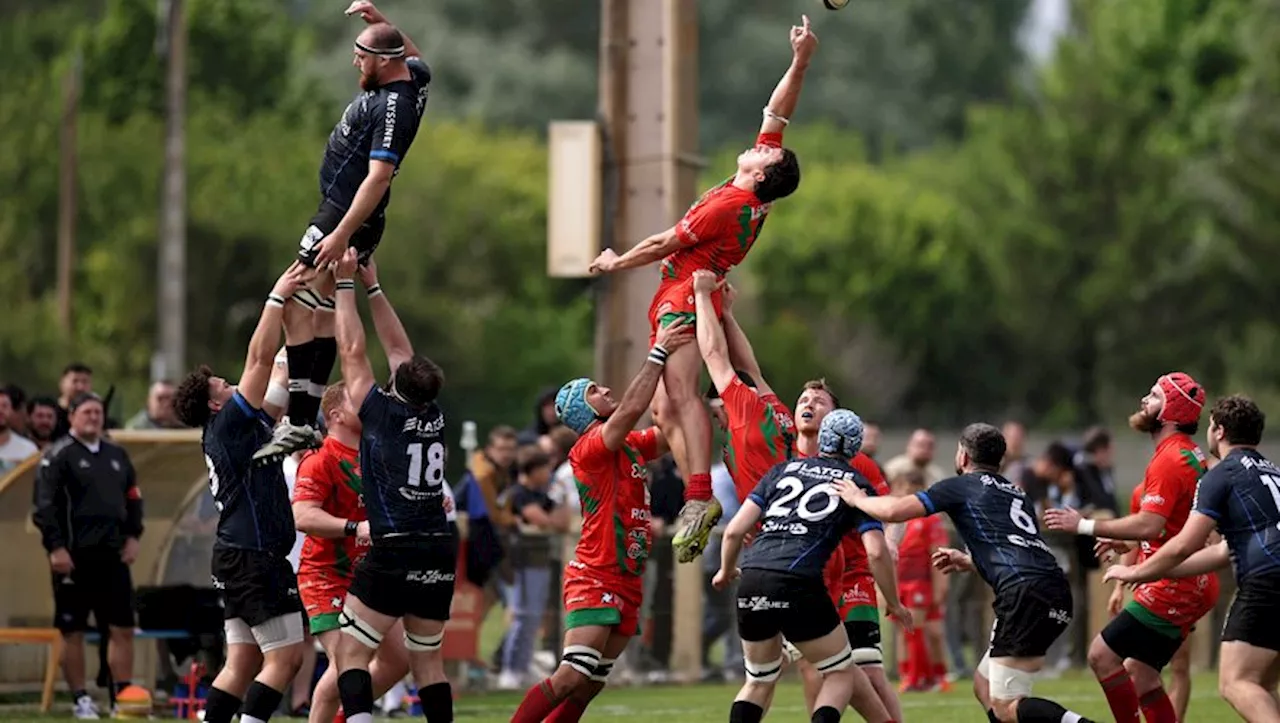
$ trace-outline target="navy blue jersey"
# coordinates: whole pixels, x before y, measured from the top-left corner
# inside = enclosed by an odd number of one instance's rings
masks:
[[[296,539],[296,534],[287,484],[281,464],[261,466],[253,465],[253,457],[257,450],[271,439],[274,422],[265,412],[254,408],[236,391],[232,397],[206,424],[202,438],[202,445],[209,474],[209,483],[219,515],[215,546],[269,551],[284,557],[291,551]]]
[[[870,483],[853,469],[845,460],[821,457],[778,463],[762,478],[748,498],[763,510],[763,527],[744,555],[740,567],[787,572],[806,577],[822,578],[824,568],[843,537],[851,528],[857,528],[859,533],[882,528],[881,523],[842,502],[832,483],[841,480],[853,480],[870,495],[876,494]]]
[[[969,552],[979,575],[998,595],[1011,585],[1051,577],[1063,578],[1064,574],[1040,534],[1034,514],[1034,506],[1021,489],[1000,475],[992,473],[970,473],[942,480],[916,495],[929,514],[944,512],[948,514]]]
[[[1214,519],[1222,536],[1226,540],[1238,582],[1254,575],[1276,575],[1280,570],[1280,469],[1255,449],[1236,448],[1202,477],[1197,487],[1193,510]]]
[[[445,498],[442,485],[445,479],[446,445],[444,439],[445,416],[435,403],[416,411],[375,385],[362,403],[359,414],[363,427],[360,448],[360,459],[364,491],[363,495],[373,537],[450,534],[443,503]]]
[[[334,128],[327,142],[320,169],[320,191],[325,200],[345,212],[353,202],[356,192],[367,175],[370,159],[389,162],[395,165],[396,174],[415,137],[427,103],[430,70],[420,58],[411,58],[406,62],[411,76],[409,80],[397,81],[361,93],[347,106],[340,121]],[[389,201],[390,193],[388,188],[373,215],[381,214]]]

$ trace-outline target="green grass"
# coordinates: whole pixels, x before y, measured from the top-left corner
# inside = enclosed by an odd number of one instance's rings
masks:
[[[587,721],[625,721],[629,723],[709,723],[727,720],[729,707],[738,687],[731,685],[701,685],[697,686],[642,687],[607,689],[583,717]],[[972,723],[985,719],[971,695],[967,682],[960,682],[951,693],[908,694],[903,697],[905,719],[909,723]],[[1035,685],[1037,694],[1054,700],[1101,723],[1112,720],[1096,681],[1081,675],[1072,675],[1061,679],[1040,681]],[[467,695],[456,702],[456,718],[467,723],[507,723],[520,699],[517,694],[495,694]],[[1239,720],[1229,707],[1217,697],[1215,674],[1209,673],[1195,676],[1188,720],[1203,723]],[[801,690],[797,682],[788,681],[780,684],[773,708],[766,720],[785,721],[805,720]],[[16,717],[0,711],[0,718],[9,723],[37,723],[70,716]],[[847,710],[843,721],[862,720],[853,712]],[[406,723],[421,719],[405,718]]]

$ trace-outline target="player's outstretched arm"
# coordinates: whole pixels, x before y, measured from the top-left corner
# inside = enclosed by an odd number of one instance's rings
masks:
[[[650,405],[662,373],[667,355],[693,339],[692,329],[686,321],[681,321],[664,328],[659,328],[655,344],[651,350],[641,370],[629,385],[617,408],[604,423],[602,431],[602,440],[607,449],[614,451],[620,450],[626,438]]]
[[[1044,517],[1046,527],[1051,530],[1062,531],[1121,540],[1150,540],[1159,537],[1166,524],[1166,517],[1154,512],[1145,510],[1116,519],[1096,520],[1085,518],[1076,509],[1066,508],[1045,510]]]
[[[732,313],[732,309],[736,300],[736,292],[731,285],[726,284],[723,293],[723,329],[727,344],[730,362],[735,368],[742,369],[755,380],[758,393],[763,396],[774,393],[765,378],[750,341]]]
[[[681,247],[681,242],[674,225],[667,230],[647,237],[620,256],[611,249],[604,249],[589,266],[589,272],[593,274],[609,273],[647,265],[663,258]]]
[[[1223,569],[1231,565],[1230,553],[1225,541],[1220,541],[1194,553],[1167,573],[1166,577],[1173,578],[1193,577]]]
[[[284,304],[310,274],[310,270],[296,260],[277,280],[268,298],[249,344],[245,364],[237,389],[242,398],[254,409],[261,409],[274,367],[274,361],[280,342]]]
[[[712,272],[705,270],[696,270],[693,275],[695,298],[697,340],[700,353],[708,369],[712,382],[719,393],[723,394],[732,384],[736,374],[731,362],[729,349],[723,328],[715,313],[712,298],[712,294],[723,285]]]
[[[764,111],[764,119],[760,128],[761,133],[782,133],[796,107],[803,85],[805,74],[811,58],[818,45],[817,36],[811,31],[809,17],[802,15],[802,24],[790,28],[790,40],[793,51],[793,57],[790,65],[771,95]]]
[[[368,24],[389,23],[387,19],[375,5],[367,0],[357,0],[350,4],[345,12],[347,16],[358,15]],[[402,29],[397,28],[401,33],[405,48],[405,58],[421,57],[420,49],[416,45]]]
[[[1193,510],[1186,523],[1180,532],[1162,545],[1158,551],[1144,562],[1134,567],[1113,567],[1107,570],[1103,580],[1118,580],[1128,583],[1148,582],[1169,577],[1172,571],[1194,554],[1204,549],[1210,535],[1216,527],[1216,522],[1212,517]]]
[[[351,247],[344,254],[335,271],[337,277],[335,327],[339,358],[344,382],[351,399],[362,403],[376,382],[367,355],[364,328],[355,302],[353,278],[357,261],[357,251]]]
[[[376,333],[385,352],[392,374],[402,364],[413,356],[414,350],[403,325],[381,286],[377,277],[377,266],[371,258],[367,265],[358,269],[358,274],[369,296],[369,305]]]
[[[871,517],[884,522],[904,522],[908,520],[928,516],[929,512],[917,496],[894,497],[890,496],[869,496],[854,482],[847,480],[840,480],[835,483],[835,487],[841,498],[846,504],[861,510]]]

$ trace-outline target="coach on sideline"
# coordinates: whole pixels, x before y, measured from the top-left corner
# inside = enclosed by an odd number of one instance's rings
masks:
[[[73,398],[68,406],[70,433],[50,446],[40,463],[34,487],[33,518],[49,556],[54,593],[55,623],[66,642],[62,664],[68,687],[73,693],[76,719],[97,719],[98,709],[86,689],[84,638],[89,612],[93,612],[97,626],[110,626],[108,660],[116,692],[129,684],[132,673],[134,613],[133,587],[129,567],[135,561],[143,528],[142,500],[131,461],[123,448],[102,438],[105,412],[101,398],[91,393],[81,393]]]

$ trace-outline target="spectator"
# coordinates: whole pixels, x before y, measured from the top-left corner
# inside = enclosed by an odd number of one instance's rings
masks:
[[[571,516],[580,515],[580,502],[576,485],[568,460],[569,453],[576,442],[578,435],[567,427],[560,425],[553,428],[548,435],[553,448],[550,457],[554,475],[547,493],[556,504],[565,506]]]
[[[27,459],[38,453],[39,449],[34,443],[22,436],[10,426],[13,418],[13,405],[8,388],[0,389],[0,478],[5,477],[8,472]]]
[[[508,606],[512,614],[512,622],[505,644],[499,686],[504,690],[524,688],[533,656],[536,636],[550,599],[550,584],[552,578],[550,548],[557,538],[548,537],[553,533],[565,533],[569,526],[569,509],[553,502],[547,493],[552,474],[551,459],[535,444],[521,447],[517,455],[518,478],[511,495],[511,510],[523,532],[542,533],[536,536],[520,534],[511,548],[514,579]]]
[[[67,684],[73,694],[76,718],[97,718],[97,706],[87,693],[83,634],[91,611],[98,628],[109,627],[108,658],[115,692],[129,685],[133,667],[133,630],[135,622],[132,581],[129,569],[137,557],[143,526],[142,502],[133,466],[125,450],[102,438],[105,415],[102,401],[95,395],[83,392],[68,401],[70,433],[49,448],[39,468],[34,488],[34,521],[41,533],[53,573],[55,624],[65,639],[63,666]]]
[[[1003,423],[1002,432],[1006,441],[1006,453],[1001,466],[1001,474],[1008,480],[1020,486],[1026,491],[1026,481],[1029,471],[1027,463],[1025,448],[1025,427],[1019,422],[1010,420]]]
[[[509,471],[515,459],[517,433],[510,426],[499,426],[491,430],[485,447],[475,452],[456,493],[459,510],[468,514],[468,536],[466,540],[466,573],[468,580],[485,591],[480,620],[484,619],[492,605],[500,600],[499,582],[492,575],[506,556],[501,534],[512,526],[512,516],[497,501],[509,485]]]
[[[702,633],[702,665],[704,682],[722,682],[738,677],[743,669],[741,642],[737,632],[737,607],[736,582],[731,583],[723,590],[716,590],[711,583],[720,566],[723,525],[735,515],[740,507],[735,485],[724,461],[717,461],[711,468],[713,494],[720,503],[724,512],[718,533],[713,533],[702,556],[703,563],[704,617]],[[712,670],[710,660],[710,652],[717,639],[724,639],[725,653],[721,670]]]
[[[161,380],[153,383],[149,390],[145,408],[140,411],[125,424],[125,429],[180,429],[184,426],[177,419],[173,404],[175,389],[172,383],[166,380]]]
[[[537,443],[559,424],[555,409],[555,398],[558,388],[548,386],[537,398],[534,409],[534,419],[532,423],[518,434],[517,442],[521,445]]]
[[[861,451],[874,460],[878,451],[882,430],[877,424],[867,422],[864,426],[864,439]]]
[[[23,436],[29,436],[27,430],[27,416],[28,396],[23,388],[15,384],[8,384],[0,388],[0,392],[8,396],[12,409],[7,420],[9,429],[14,431]],[[0,423],[6,420],[0,419]]]
[[[54,442],[59,418],[60,407],[55,399],[48,397],[37,397],[27,402],[27,431],[29,439],[36,444],[42,451]]]
[[[56,441],[66,435],[70,428],[68,411],[71,401],[79,395],[83,394],[92,393],[93,372],[91,368],[82,362],[72,362],[65,367],[59,382],[58,419],[53,436]]]
[[[1109,511],[1113,517],[1118,513],[1113,463],[1114,455],[1111,435],[1104,427],[1093,426],[1084,433],[1082,448],[1074,460],[1086,500],[1086,504],[1092,504],[1096,509]]]
[[[1081,621],[1087,619],[1086,597],[1084,587],[1084,559],[1092,557],[1092,537],[1046,531],[1042,524],[1042,536],[1070,583],[1075,606],[1072,622],[1050,649],[1048,656],[1050,665],[1059,672],[1070,666],[1073,655],[1084,650],[1081,639],[1084,628]],[[1068,507],[1082,510],[1087,516],[1092,508],[1082,495],[1071,450],[1059,442],[1052,442],[1034,464],[1034,473],[1044,484],[1045,496],[1039,508],[1042,514],[1044,509]]]
[[[919,428],[912,433],[904,453],[888,461],[883,467],[886,478],[893,479],[904,475],[912,469],[919,470],[924,476],[926,485],[930,486],[944,478],[942,470],[933,463],[936,441],[934,434],[929,429]]]

